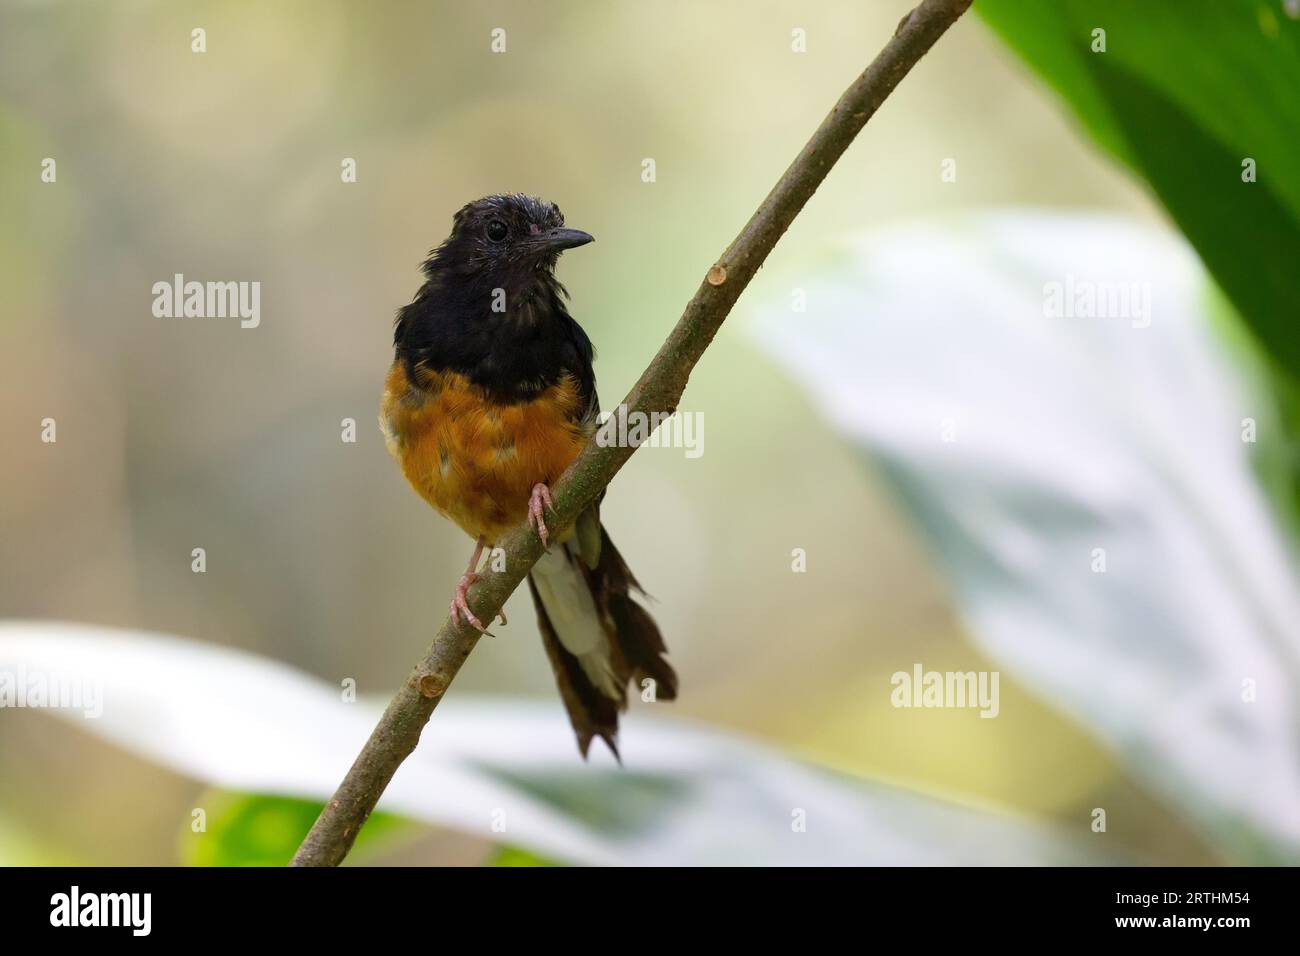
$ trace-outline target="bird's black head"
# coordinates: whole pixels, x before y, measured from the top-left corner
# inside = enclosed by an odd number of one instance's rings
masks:
[[[394,332],[395,353],[408,365],[408,380],[417,381],[419,369],[457,371],[488,390],[501,401],[519,401],[569,374],[579,379],[585,394],[594,395],[591,342],[564,305],[565,291],[553,273],[561,251],[594,241],[590,234],[565,227],[563,215],[555,204],[520,194],[488,196],[465,205],[455,216],[451,233],[423,264],[426,280],[411,304],[398,311]]]
[[[456,213],[451,234],[425,264],[425,272],[433,279],[437,273],[451,282],[471,280],[478,289],[503,289],[507,296],[526,293],[531,286],[545,278],[538,273],[552,273],[561,251],[592,242],[594,237],[582,231],[565,228],[564,218],[557,205],[522,194],[486,196],[466,205]]]

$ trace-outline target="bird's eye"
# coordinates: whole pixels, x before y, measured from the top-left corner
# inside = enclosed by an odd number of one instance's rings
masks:
[[[488,239],[494,242],[500,242],[504,240],[508,233],[508,229],[505,223],[500,220],[493,219],[486,226],[485,233]]]

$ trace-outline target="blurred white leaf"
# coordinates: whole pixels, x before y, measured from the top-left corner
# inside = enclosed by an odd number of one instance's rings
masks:
[[[886,228],[845,243],[796,276],[765,276],[751,327],[765,348],[805,386],[828,419],[876,458],[945,569],[973,637],[1026,685],[1067,710],[1119,750],[1135,775],[1188,815],[1218,847],[1244,860],[1295,859],[1300,852],[1300,756],[1296,707],[1300,668],[1300,605],[1292,556],[1251,473],[1242,419],[1257,418],[1262,442],[1280,440],[1268,427],[1268,408],[1239,382],[1207,320],[1208,281],[1196,257],[1177,235],[1112,217],[1024,212]],[[1100,317],[1053,317],[1046,306],[1049,282],[1077,291],[1088,283],[1134,283],[1150,293],[1150,311]],[[807,313],[791,314],[790,287],[806,290]],[[1094,548],[1105,550],[1105,573],[1094,573]]]
[[[623,733],[624,770],[603,752],[582,763],[560,703],[467,698],[453,692],[436,712],[416,752],[400,769],[380,804],[380,809],[520,847],[559,861],[598,864],[1033,864],[1107,862],[1087,836],[1065,836],[1043,826],[810,767],[748,741],[695,725],[632,714]],[[175,637],[64,623],[0,622],[0,672],[57,675],[70,686],[83,681],[102,689],[102,716],[87,720],[79,710],[51,708],[50,712],[133,752],[204,782],[237,791],[328,799],[381,712],[373,703],[343,703],[340,690],[264,657]],[[505,811],[505,832],[491,829],[497,810]],[[806,814],[806,832],[795,832],[793,824],[800,809]]]

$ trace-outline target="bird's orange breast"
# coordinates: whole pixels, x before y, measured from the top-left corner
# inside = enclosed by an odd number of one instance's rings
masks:
[[[388,449],[401,466],[408,481],[433,507],[456,523],[471,536],[495,543],[509,530],[525,520],[532,487],[540,481],[551,485],[576,457],[589,435],[580,423],[583,403],[575,380],[568,376],[532,400],[511,405],[490,402],[485,391],[457,373],[423,371],[418,385],[409,381],[403,362],[394,362],[386,381],[380,420]]]

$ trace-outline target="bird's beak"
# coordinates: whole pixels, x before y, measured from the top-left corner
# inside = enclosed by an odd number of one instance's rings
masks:
[[[547,252],[558,252],[590,243],[594,241],[594,237],[588,233],[580,230],[564,228],[553,228],[544,233],[536,239],[538,246]]]

